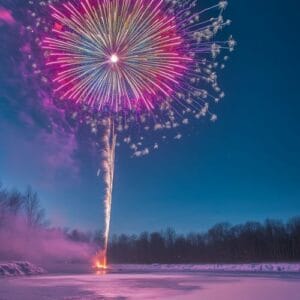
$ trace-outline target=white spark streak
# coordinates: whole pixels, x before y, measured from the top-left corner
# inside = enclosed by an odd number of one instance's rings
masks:
[[[112,121],[108,118],[103,139],[102,163],[102,167],[104,175],[103,176],[105,186],[104,207],[105,212],[104,245],[104,253],[106,257],[107,252],[109,233],[110,227],[111,211],[112,201],[113,181],[114,175],[115,155],[116,139],[117,137],[114,131],[114,126]]]

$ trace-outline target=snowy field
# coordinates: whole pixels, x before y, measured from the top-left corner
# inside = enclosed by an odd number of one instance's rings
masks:
[[[80,274],[74,275],[70,274],[52,275],[48,274],[25,277],[1,277],[0,282],[0,300],[48,300],[52,299],[63,300],[96,300],[105,299],[109,300],[116,299],[120,300],[131,299],[154,299],[199,300],[300,300],[300,275],[298,271],[292,273],[279,271],[271,273],[259,272],[237,272],[235,266],[235,271],[214,271],[206,272],[198,270],[188,270],[187,266],[175,266],[166,268],[167,265],[154,265],[145,267],[141,266],[132,266],[118,265],[105,274]]]

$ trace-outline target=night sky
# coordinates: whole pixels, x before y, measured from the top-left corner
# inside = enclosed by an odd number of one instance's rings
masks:
[[[263,220],[267,218],[287,219],[300,214],[300,123],[299,72],[300,66],[299,15],[300,3],[290,0],[288,5],[279,0],[269,1],[249,1],[231,0],[225,15],[233,20],[233,25],[226,31],[233,34],[238,43],[237,49],[232,55],[227,67],[222,73],[220,82],[226,93],[226,99],[215,108],[220,120],[214,124],[206,120],[200,121],[197,128],[190,128],[189,134],[179,141],[170,141],[158,151],[144,158],[132,159],[123,148],[117,149],[117,155],[112,220],[112,231],[128,233],[163,229],[170,226],[180,232],[201,231],[218,222],[227,221],[234,224],[250,220]],[[52,224],[93,230],[103,225],[103,211],[102,206],[103,190],[101,178],[95,176],[101,159],[89,150],[90,144],[83,138],[76,147],[76,139],[69,134],[60,134],[49,128],[46,113],[39,110],[39,100],[30,87],[25,88],[17,68],[21,60],[18,48],[20,44],[18,23],[0,20],[0,177],[4,185],[24,190],[28,183],[38,192],[42,203]],[[0,6],[13,10],[13,1],[1,1]],[[14,18],[19,22],[17,13],[13,13]]]

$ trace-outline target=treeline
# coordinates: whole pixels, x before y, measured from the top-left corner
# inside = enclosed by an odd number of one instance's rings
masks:
[[[3,187],[0,181],[0,228],[11,222],[12,220],[19,221],[25,221],[25,225],[29,227],[44,227],[47,223],[45,217],[45,212],[41,207],[39,199],[37,193],[33,191],[29,185],[24,193],[23,193],[15,189],[9,190]]]
[[[259,262],[300,261],[300,217],[291,219],[286,223],[275,220],[267,220],[263,224],[256,222],[248,222],[244,224],[232,226],[227,223],[217,224],[205,233],[192,233],[185,235],[178,235],[172,228],[162,232],[155,232],[151,233],[145,232],[138,236],[134,235],[125,235],[113,236],[109,246],[109,255],[110,261],[117,263],[226,263]]]
[[[300,217],[291,219],[286,223],[275,220],[267,220],[263,223],[253,222],[233,226],[227,223],[221,223],[214,226],[206,232],[202,233],[177,234],[172,228],[161,232],[143,233],[139,235],[128,235],[124,234],[112,236],[109,243],[109,262],[114,263],[222,263],[296,261],[300,261]],[[58,245],[64,245],[67,254],[73,248],[73,255],[84,247],[88,249],[96,249],[103,244],[102,232],[84,232],[76,229],[72,230],[59,228],[51,228],[46,220],[44,211],[41,207],[38,195],[29,186],[24,193],[14,190],[6,190],[0,183],[0,260],[8,240],[14,236],[20,238],[27,234],[28,236],[39,235],[39,239],[56,240],[55,248],[59,249]],[[64,243],[65,239],[82,247],[77,248]],[[38,240],[38,236],[31,240],[25,239],[31,245]],[[81,256],[88,257],[88,250]],[[6,253],[12,251],[6,246]],[[26,248],[22,246],[17,250]],[[36,247],[41,246],[36,243]]]

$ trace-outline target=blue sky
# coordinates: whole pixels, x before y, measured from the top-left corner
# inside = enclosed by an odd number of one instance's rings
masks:
[[[238,43],[237,51],[233,53],[227,68],[223,71],[220,82],[226,93],[226,98],[216,109],[219,116],[218,122],[203,121],[179,142],[170,141],[159,150],[146,158],[131,159],[127,152],[119,149],[117,153],[115,186],[113,201],[112,232],[139,232],[145,230],[157,230],[171,226],[180,232],[204,230],[217,222],[226,221],[233,223],[270,218],[286,219],[300,214],[300,139],[299,63],[300,43],[298,37],[298,13],[300,6],[296,1],[284,6],[281,1],[253,1],[249,2],[232,0],[225,15],[234,21],[230,29]],[[0,26],[1,45],[0,68],[0,179],[4,184],[24,189],[29,183],[38,191],[43,205],[53,223],[67,226],[96,229],[103,224],[102,199],[103,192],[101,181],[96,175],[100,159],[88,151],[89,143],[82,141],[80,149],[73,153],[74,141],[70,135],[55,137],[55,144],[47,138],[49,123],[39,114],[38,103],[35,111],[30,105],[30,113],[35,122],[29,125],[25,118],[29,108],[22,105],[24,97],[30,96],[30,89],[24,94],[17,88],[22,81],[12,69],[20,60],[16,46],[19,42],[16,27],[9,25]],[[32,96],[31,104],[39,101]]]

